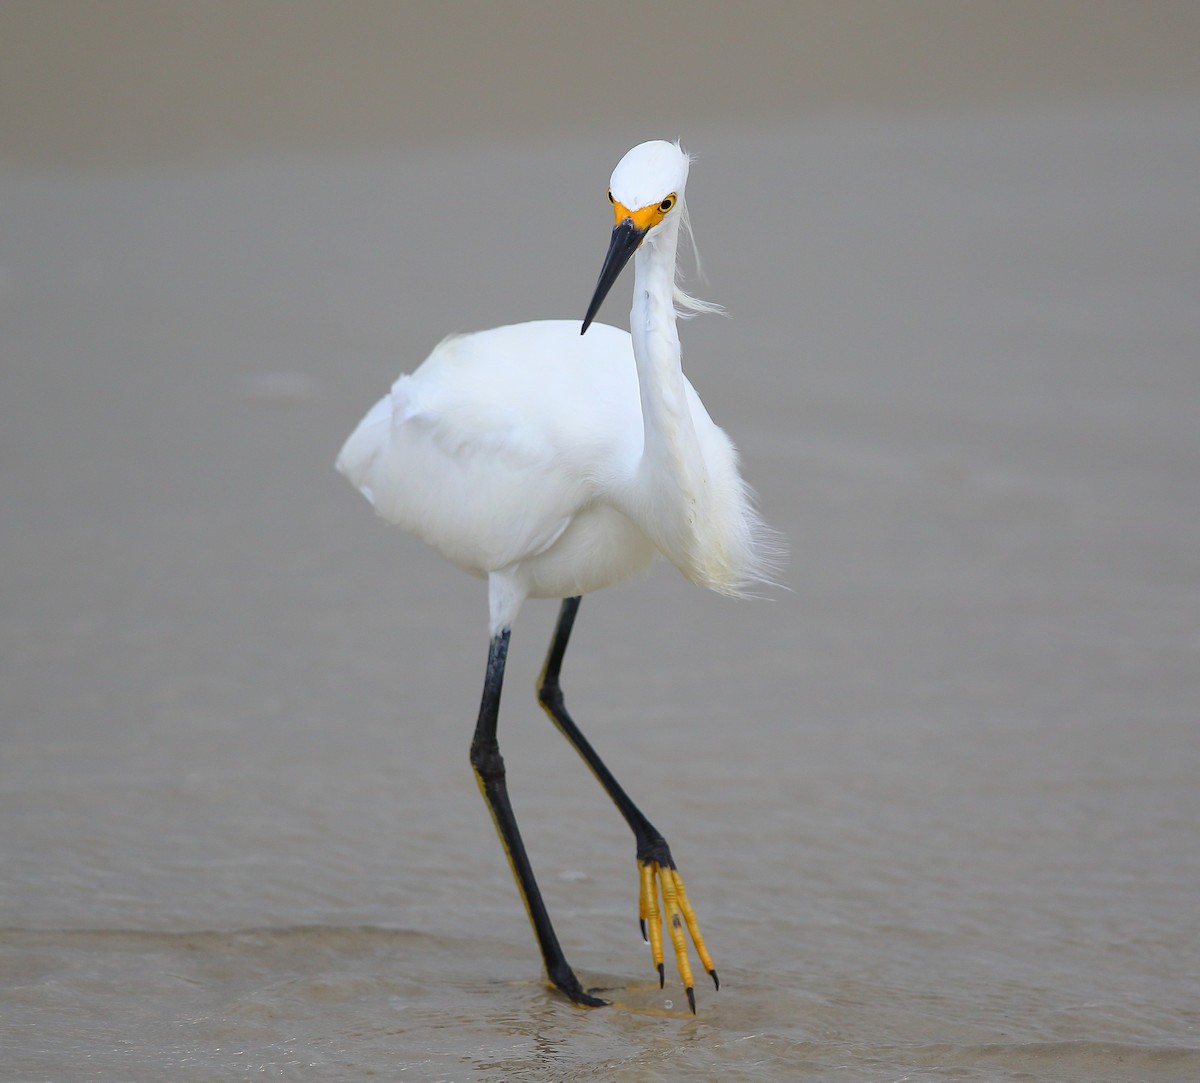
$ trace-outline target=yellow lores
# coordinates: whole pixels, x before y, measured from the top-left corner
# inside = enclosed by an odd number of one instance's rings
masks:
[[[613,197],[609,190],[608,197],[614,208],[614,218],[617,225],[628,219],[639,233],[644,233],[658,225],[675,204],[677,200],[676,193],[671,193],[659,202],[631,211]]]

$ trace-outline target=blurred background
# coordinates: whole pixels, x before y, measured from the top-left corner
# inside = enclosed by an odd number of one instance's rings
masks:
[[[565,1080],[934,1078],[1111,1081],[1200,1079],[1195,899],[1200,895],[1200,316],[1200,5],[1191,2],[627,3],[6,3],[0,4],[0,1041],[0,1079],[188,1079],[251,1075]],[[486,589],[383,524],[331,465],[364,411],[448,332],[584,312],[611,230],[606,181],[626,148],[654,137],[679,138],[695,158],[687,195],[706,274],[689,285],[730,312],[682,326],[685,366],[792,552],[786,585],[767,601],[737,604],[694,590],[669,568],[584,600],[563,682],[577,720],[672,846],[723,980],[688,1017],[673,979],[660,991],[637,930],[629,832],[531,697],[556,607],[530,602],[514,632],[501,730],[516,809],[568,958],[618,1009],[581,1014],[545,989],[528,924],[466,764],[486,652]],[[624,326],[628,284],[616,287],[599,318]]]
[[[552,141],[566,137],[628,141],[630,126],[683,134],[700,124],[760,125],[840,112],[881,113],[1101,98],[1192,95],[1200,82],[1200,13],[1191,2],[955,2],[755,3],[736,11],[720,2],[559,4],[241,2],[220,0],[197,5],[124,2],[97,4],[10,0],[0,12],[0,148],[7,160],[43,165],[205,160],[237,153],[319,148],[408,150],[416,143]]]

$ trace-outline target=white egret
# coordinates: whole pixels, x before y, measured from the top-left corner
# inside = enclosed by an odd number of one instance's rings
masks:
[[[707,309],[676,286],[676,254],[681,228],[687,228],[684,195],[690,160],[677,144],[654,140],[631,149],[616,166],[609,190],[616,226],[581,331],[570,321],[538,321],[448,338],[368,412],[341,450],[337,467],[360,489],[382,517],[428,542],[461,568],[488,580],[490,635],[485,684],[469,758],[510,862],[553,984],[579,1005],[606,1003],[583,989],[561,950],[534,877],[509,800],[496,730],[511,625],[526,597],[564,599],[537,690],[540,704],[590,767],[634,832],[640,877],[639,917],[663,984],[661,914],[665,916],[683,986],[693,1013],[695,1002],[684,925],[713,984],[720,985],[665,839],[627,796],[566,711],[558,677],[582,594],[625,580],[664,554],[689,580],[724,594],[739,595],[754,581],[766,581],[772,557],[771,533],[755,512],[730,439],[715,425],[682,370],[676,314]],[[635,257],[631,334],[602,324],[588,327],[629,257]]]

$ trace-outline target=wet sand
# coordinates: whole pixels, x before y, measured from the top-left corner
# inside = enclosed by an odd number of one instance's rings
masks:
[[[702,594],[665,566],[634,585],[585,598],[564,681],[578,721],[674,847],[723,981],[690,1018],[677,983],[660,992],[637,929],[633,846],[620,818],[532,701],[554,606],[530,602],[514,634],[501,730],[517,812],[569,959],[619,1006],[583,1013],[545,989],[532,936],[466,761],[486,649],[485,589],[380,522],[331,467],[340,441],[379,393],[449,330],[583,312],[607,238],[607,172],[649,122],[571,130],[571,103],[591,119],[596,87],[584,75],[560,85],[544,125],[424,132],[434,107],[400,109],[402,134],[324,129],[297,99],[291,126],[212,123],[205,139],[164,94],[165,142],[113,124],[106,150],[82,130],[103,111],[79,98],[78,130],[47,105],[42,145],[7,126],[0,168],[0,531],[6,570],[0,614],[0,1079],[394,1078],[430,1080],[1190,1080],[1200,1076],[1199,950],[1200,818],[1200,319],[1200,95],[1179,77],[1182,8],[1159,4],[1113,47],[1109,92],[1090,83],[1094,54],[1067,51],[1058,86],[1011,80],[973,95],[910,74],[890,104],[855,82],[855,21],[813,15],[839,43],[847,92],[737,117],[701,103],[678,130],[697,158],[688,195],[712,296],[732,313],[684,325],[685,366],[712,413],[737,441],[766,517],[790,539],[789,591],[741,604]],[[991,57],[980,71],[1020,72],[1015,46],[937,22],[934,4],[914,34],[933,58],[931,26]],[[796,78],[774,53],[758,69],[732,46],[747,103]],[[1033,39],[1048,51],[1071,33],[1052,18]],[[621,324],[626,295],[617,287],[601,318]],[[517,80],[487,107],[526,102]],[[657,88],[671,102],[682,61]]]

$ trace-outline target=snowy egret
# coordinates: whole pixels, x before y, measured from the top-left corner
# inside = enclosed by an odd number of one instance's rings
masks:
[[[485,684],[469,757],[526,905],[550,981],[578,1005],[606,1003],[584,990],[563,954],[539,890],[511,807],[497,737],[498,710],[512,624],[526,597],[564,599],[537,689],[540,704],[594,773],[634,832],[639,873],[639,914],[661,985],[664,981],[662,919],[664,913],[683,987],[694,1014],[695,999],[684,926],[716,987],[719,982],[669,846],[623,790],[566,711],[559,674],[582,594],[628,579],[663,554],[691,581],[724,594],[741,595],[755,581],[767,581],[772,555],[771,533],[756,513],[729,437],[715,425],[682,370],[676,316],[713,308],[688,296],[676,283],[676,252],[681,229],[688,229],[684,197],[690,159],[677,144],[653,140],[629,150],[612,173],[608,197],[616,215],[609,248],[580,332],[572,321],[538,321],[448,338],[370,410],[342,448],[337,465],[385,519],[425,540],[458,566],[488,580],[490,632]],[[635,258],[631,334],[591,321],[629,258]]]

